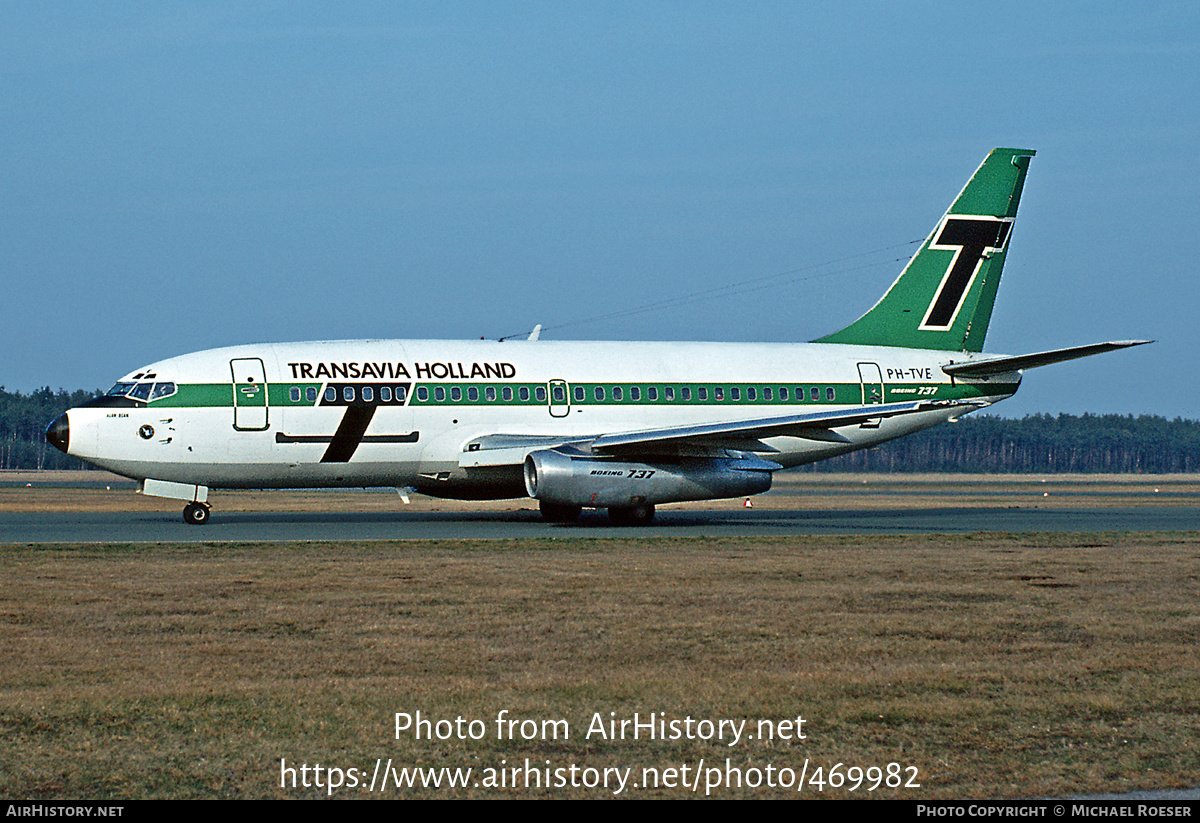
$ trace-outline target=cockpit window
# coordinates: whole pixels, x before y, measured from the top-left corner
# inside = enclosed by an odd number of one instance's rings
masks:
[[[176,393],[176,385],[172,382],[159,382],[154,384],[153,390],[152,390],[149,398],[150,402],[170,396]]]
[[[160,382],[145,381],[141,382],[126,381],[116,383],[105,395],[109,397],[125,397],[144,402],[151,402],[172,396],[178,391],[175,383],[166,381]]]

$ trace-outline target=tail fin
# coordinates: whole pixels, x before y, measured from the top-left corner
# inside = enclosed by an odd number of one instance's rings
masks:
[[[998,148],[991,151],[917,253],[880,301],[850,326],[812,342],[854,344],[946,350],[981,351],[992,311],[1006,252],[1032,150]]]

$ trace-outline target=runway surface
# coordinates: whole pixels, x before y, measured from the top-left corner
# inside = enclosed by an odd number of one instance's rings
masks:
[[[167,543],[430,539],[487,539],[736,536],[884,534],[958,534],[980,532],[1200,532],[1200,475],[1017,476],[915,475],[793,475],[781,478],[770,492],[753,498],[754,508],[744,508],[739,500],[662,506],[649,527],[614,527],[604,512],[587,510],[575,525],[550,525],[541,519],[535,501],[453,502],[413,495],[409,506],[391,489],[316,490],[285,492],[214,492],[211,522],[191,527],[181,520],[182,503],[138,495],[132,482],[101,472],[51,472],[0,474],[0,544],[120,542]]]
[[[677,510],[660,512],[650,527],[611,527],[605,514],[588,512],[574,525],[548,525],[533,511],[497,512],[215,512],[208,526],[188,526],[175,512],[0,513],[0,543],[176,542],[224,542],[431,539],[514,539],[554,537],[653,537],[961,533],[993,531],[1027,532],[1200,531],[1200,506],[1044,509],[1022,508],[873,509],[846,511],[770,510]]]

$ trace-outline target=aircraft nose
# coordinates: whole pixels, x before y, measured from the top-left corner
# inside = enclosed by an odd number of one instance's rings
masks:
[[[69,426],[67,413],[63,413],[49,425],[46,431],[46,438],[50,443],[64,453],[68,453],[69,443]]]

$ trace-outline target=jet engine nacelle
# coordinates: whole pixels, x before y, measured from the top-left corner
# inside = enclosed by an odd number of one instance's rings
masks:
[[[645,463],[565,453],[557,450],[546,449],[530,453],[525,459],[524,476],[528,496],[543,502],[557,505],[596,508],[615,508],[675,502],[747,496],[767,491],[772,484],[772,472],[782,466],[753,457],[705,458],[686,458],[664,462]]]

